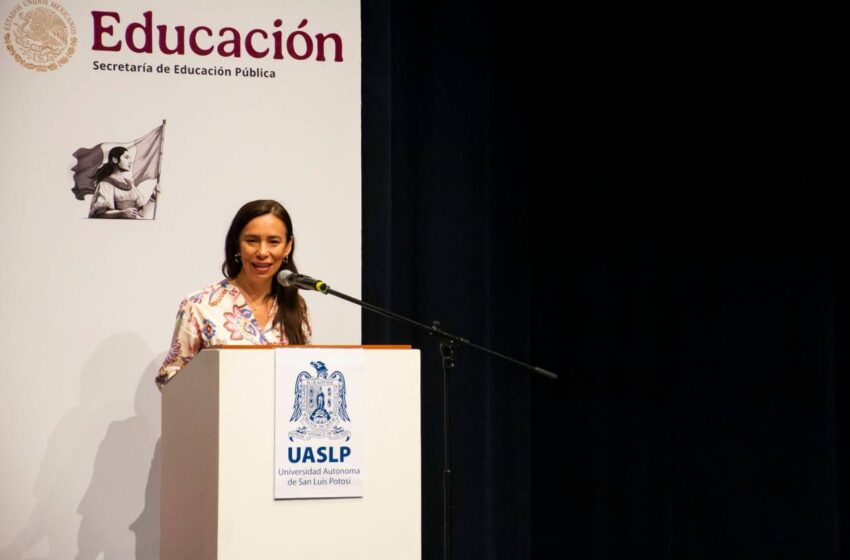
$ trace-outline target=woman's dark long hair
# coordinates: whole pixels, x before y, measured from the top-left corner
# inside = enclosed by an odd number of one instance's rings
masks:
[[[284,269],[298,272],[294,259],[295,247],[293,226],[288,212],[279,202],[272,200],[255,200],[242,206],[234,217],[225,239],[225,260],[222,266],[222,273],[229,279],[234,280],[242,269],[242,262],[235,257],[240,253],[240,236],[244,228],[251,220],[271,213],[285,224],[287,232],[286,242],[293,241],[288,260],[275,274]],[[275,298],[277,303],[277,311],[274,318],[274,323],[284,333],[289,344],[306,344],[308,326],[306,303],[295,287],[284,287],[273,278],[271,291],[265,298]]]
[[[113,163],[113,158],[119,160],[124,153],[129,150],[125,147],[118,146],[113,148],[109,151],[106,163],[97,169],[93,178],[95,186],[105,178],[111,175],[118,168],[117,164]]]

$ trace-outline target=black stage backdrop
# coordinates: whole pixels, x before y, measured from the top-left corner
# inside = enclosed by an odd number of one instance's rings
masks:
[[[816,92],[827,90],[817,74],[795,75],[786,68],[763,68],[754,78],[749,62],[697,50],[645,72],[640,54],[614,70],[605,63],[591,76],[581,63],[602,41],[562,39],[554,23],[535,18],[535,29],[520,29],[524,22],[483,2],[445,6],[371,0],[363,1],[363,299],[426,322],[439,318],[445,329],[561,374],[554,383],[468,350],[460,350],[454,382],[455,558],[839,558],[847,546],[847,442],[846,305],[840,266],[838,186],[845,186],[846,122],[818,94],[795,98],[787,84],[811,83]],[[441,554],[441,377],[437,341],[364,312],[364,343],[411,343],[422,350],[423,558],[436,560]],[[618,51],[628,58],[628,41]],[[681,73],[684,61],[695,71]]]

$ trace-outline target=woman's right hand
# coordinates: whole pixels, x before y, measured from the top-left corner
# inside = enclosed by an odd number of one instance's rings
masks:
[[[140,212],[135,208],[127,208],[120,211],[121,218],[138,218]]]

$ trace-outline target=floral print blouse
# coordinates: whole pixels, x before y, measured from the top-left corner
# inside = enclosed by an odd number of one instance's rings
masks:
[[[276,305],[272,308],[267,325],[259,325],[250,306],[237,284],[226,279],[192,294],[183,300],[178,311],[171,347],[159,371],[156,381],[160,387],[166,383],[184,367],[199,351],[210,346],[284,344],[288,343],[284,334],[274,325],[272,320],[277,309]],[[308,343],[312,333],[307,322],[304,327]]]

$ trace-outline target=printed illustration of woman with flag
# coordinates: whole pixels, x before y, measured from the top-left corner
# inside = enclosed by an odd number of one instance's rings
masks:
[[[92,195],[88,214],[88,218],[155,219],[160,189],[160,180],[165,124],[165,119],[162,124],[138,139],[128,142],[103,142],[91,148],[81,147],[72,154],[77,164],[71,168],[74,174],[74,186],[71,190],[78,200],[83,201],[87,195]]]
[[[133,159],[131,154],[127,148],[120,146],[110,149],[107,160],[95,173],[94,178],[95,190],[89,213],[89,218],[115,218],[134,219],[146,216],[154,205],[158,191],[158,187],[153,190],[150,196],[146,201],[136,187],[132,174]]]

